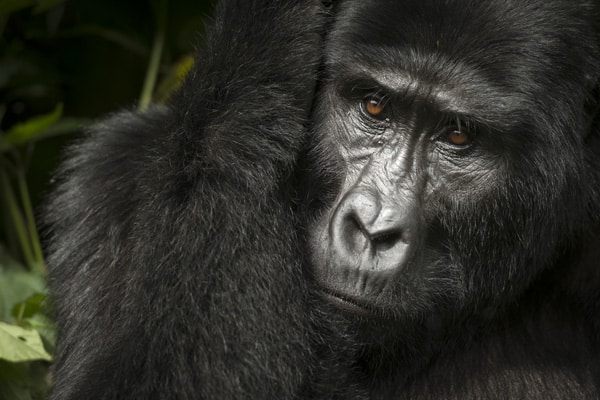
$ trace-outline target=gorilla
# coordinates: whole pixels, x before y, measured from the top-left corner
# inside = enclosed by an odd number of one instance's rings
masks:
[[[123,111],[106,118],[68,149],[45,213],[51,288],[59,334],[51,399],[591,399],[600,397],[600,5],[597,0],[337,0],[221,0],[190,73],[170,102],[143,112]]]

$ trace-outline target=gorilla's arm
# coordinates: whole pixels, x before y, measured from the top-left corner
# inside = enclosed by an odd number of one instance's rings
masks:
[[[290,398],[302,383],[309,357],[306,289],[294,243],[294,221],[285,187],[302,143],[314,85],[324,19],[320,1],[222,0],[192,72],[169,106],[139,113],[121,113],[95,126],[83,140],[70,148],[46,214],[49,230],[49,266],[60,337],[54,373],[55,382],[51,399],[107,399]]]

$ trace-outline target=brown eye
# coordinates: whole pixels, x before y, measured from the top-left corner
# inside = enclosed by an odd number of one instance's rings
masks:
[[[468,144],[470,142],[470,138],[468,134],[459,130],[453,130],[449,132],[447,137],[449,142],[454,145],[460,146]]]
[[[363,100],[363,108],[366,113],[371,117],[377,119],[384,119],[384,113],[385,105],[383,99],[375,97],[368,97]]]

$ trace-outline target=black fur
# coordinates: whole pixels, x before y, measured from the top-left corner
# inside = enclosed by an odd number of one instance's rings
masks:
[[[328,12],[319,1],[221,0],[193,71],[168,106],[117,114],[94,127],[84,139],[70,147],[46,213],[51,290],[55,301],[59,338],[51,399],[369,399],[599,399],[600,395],[600,137],[598,88],[600,83],[600,4],[595,0],[445,0],[340,0]],[[344,257],[335,237],[335,214],[344,212],[355,193],[376,197],[410,211],[408,251],[392,270],[379,271]],[[457,124],[439,117],[450,108],[474,135],[474,145],[458,149],[440,139],[440,128]],[[389,115],[383,122],[370,120],[359,109],[365,97],[382,94],[381,80],[395,86],[385,100]],[[386,153],[406,145],[410,154],[400,166],[382,162]],[[398,175],[397,186],[385,183]]]
[[[291,398],[302,384],[310,353],[307,310],[307,285],[301,274],[290,202],[285,193],[285,180],[291,174],[305,136],[305,128],[321,50],[320,43],[325,18],[318,1],[233,1],[220,3],[195,67],[180,92],[168,107],[117,114],[94,127],[85,139],[70,148],[47,214],[52,235],[49,251],[50,283],[55,302],[60,341],[55,364],[52,399],[175,399]]]

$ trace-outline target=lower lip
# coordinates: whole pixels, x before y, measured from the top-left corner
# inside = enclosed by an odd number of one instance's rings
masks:
[[[323,290],[321,292],[326,300],[335,306],[347,312],[354,314],[359,314],[364,315],[371,314],[371,311],[366,307],[350,300],[346,298],[339,296],[329,291]]]

